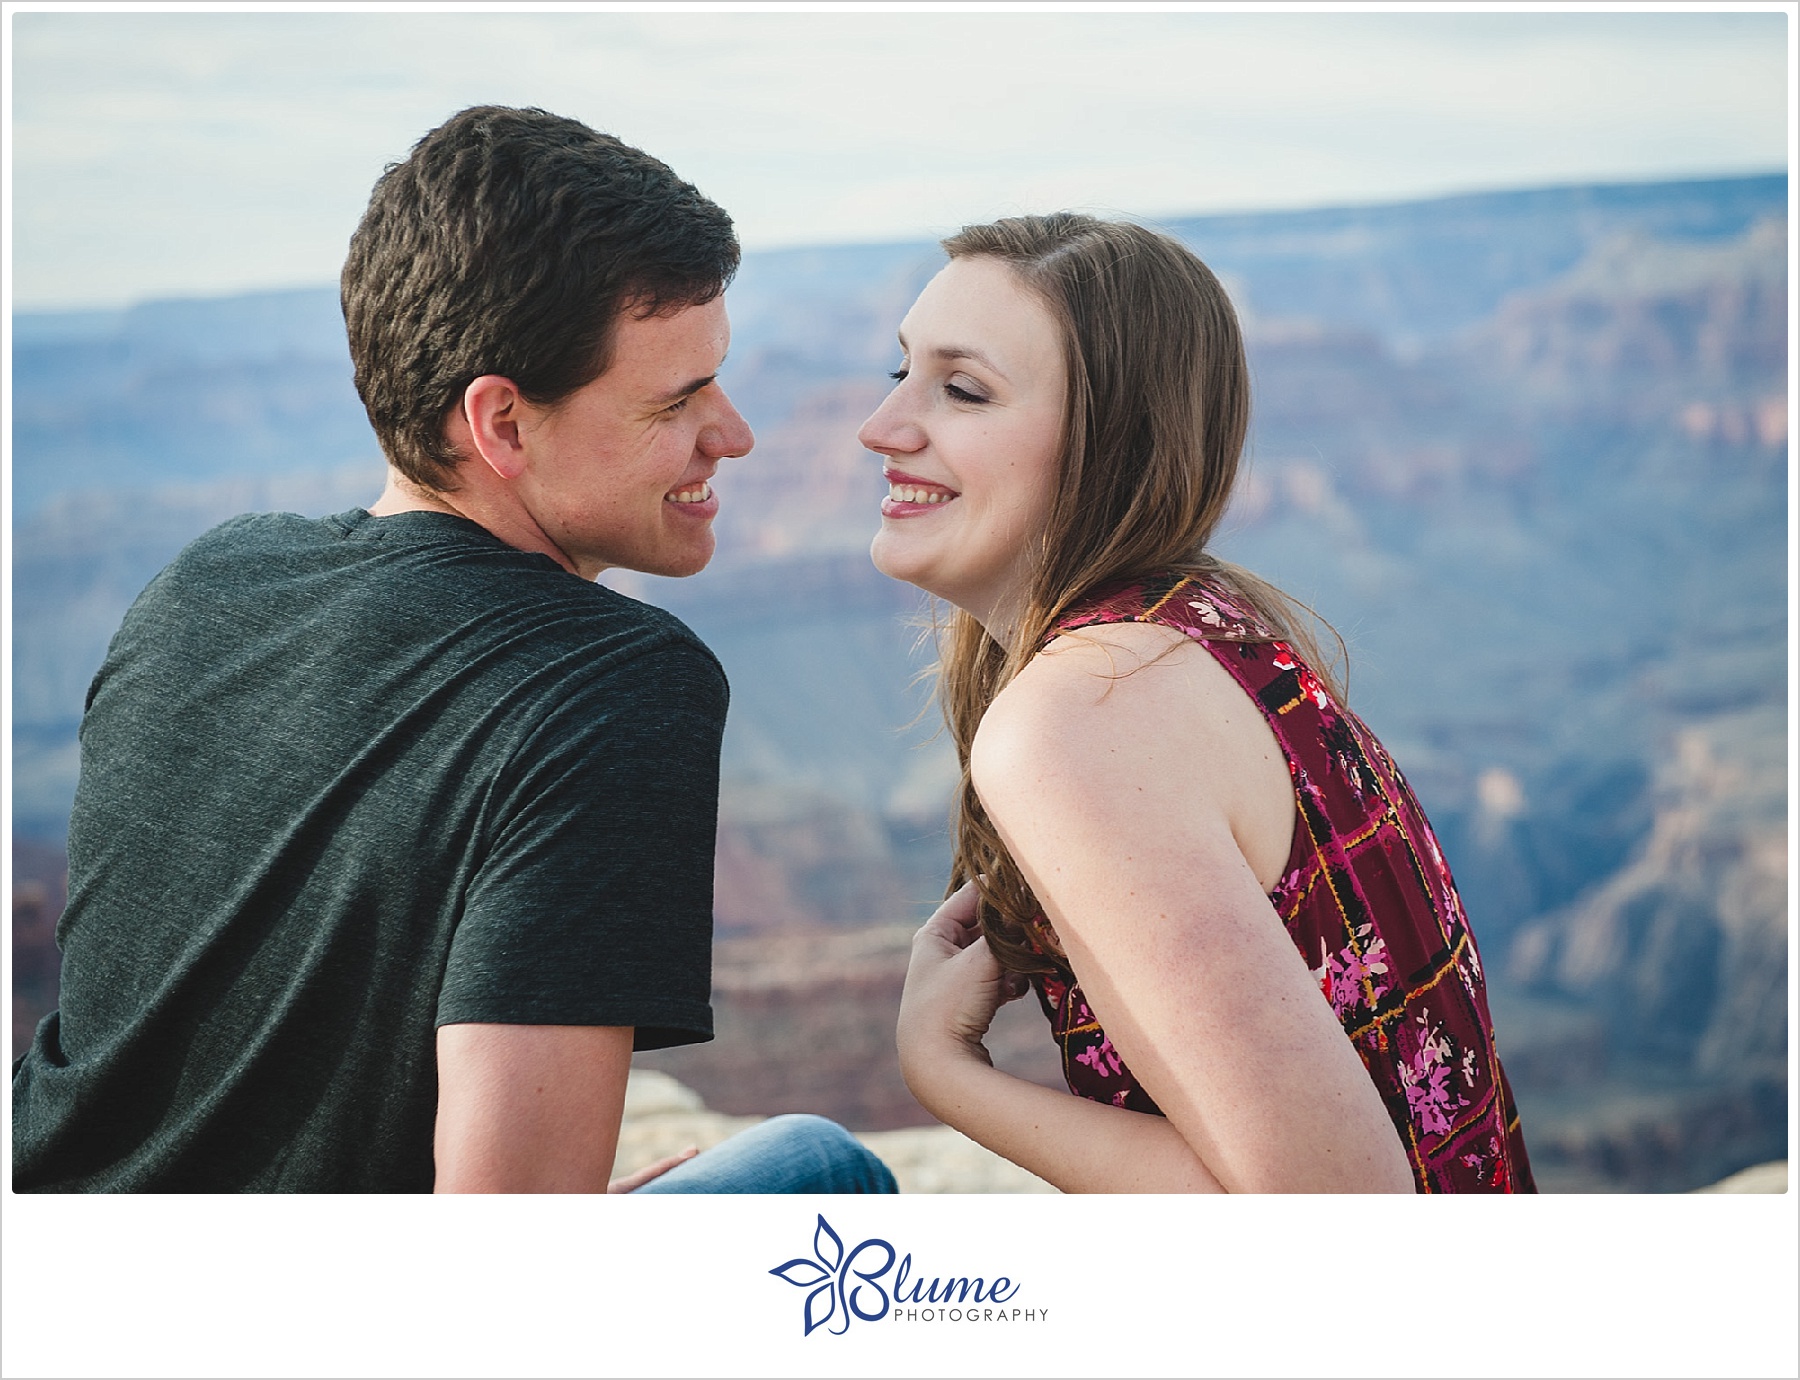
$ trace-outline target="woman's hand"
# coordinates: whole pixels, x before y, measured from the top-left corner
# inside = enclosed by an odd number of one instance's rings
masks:
[[[1023,994],[1030,986],[1022,976],[1004,971],[991,953],[977,923],[977,889],[971,881],[955,891],[916,933],[901,1003],[897,1040],[902,1071],[913,1092],[929,1108],[928,1095],[942,1073],[972,1061],[991,1067],[991,1060],[982,1042],[999,1007]]]
[[[902,999],[897,1040],[902,1071],[913,1094],[939,1120],[1066,1191],[1218,1192],[1219,1184],[1164,1118],[1086,1101],[996,1070],[982,1042],[999,1007],[1030,990],[1026,978],[1002,970],[978,929],[976,888],[971,883],[955,892],[917,933]]]

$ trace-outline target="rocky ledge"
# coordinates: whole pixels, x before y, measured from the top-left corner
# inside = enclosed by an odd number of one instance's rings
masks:
[[[1788,1182],[1788,1166],[1786,1161],[1774,1161],[1743,1169],[1712,1185],[1694,1191],[1701,1193],[1739,1193],[1786,1194]]]
[[[905,1193],[1053,1193],[1054,1187],[947,1127],[936,1126],[856,1133],[856,1137],[884,1160]],[[615,1170],[621,1176],[691,1145],[709,1148],[764,1118],[752,1116],[732,1116],[708,1110],[697,1093],[661,1071],[634,1068],[630,1077]]]
[[[855,1133],[858,1139],[885,1160],[905,1193],[1055,1193],[1056,1188],[946,1126]],[[615,1172],[626,1174],[691,1145],[706,1149],[763,1119],[755,1116],[732,1116],[708,1110],[699,1094],[664,1072],[634,1067],[630,1076]],[[1778,1161],[1744,1169],[1698,1192],[1715,1193],[1786,1193],[1787,1162]]]

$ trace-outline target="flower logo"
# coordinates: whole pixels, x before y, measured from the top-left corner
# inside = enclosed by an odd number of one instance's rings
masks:
[[[827,1328],[835,1336],[846,1332],[853,1317],[872,1322],[887,1316],[889,1301],[886,1290],[876,1283],[894,1264],[895,1250],[888,1242],[871,1237],[846,1253],[842,1239],[820,1213],[813,1240],[813,1258],[796,1257],[768,1271],[788,1283],[808,1291],[803,1308],[804,1335],[810,1335],[816,1328],[836,1321],[837,1325]],[[858,1269],[857,1262],[867,1252],[882,1252],[881,1264]]]

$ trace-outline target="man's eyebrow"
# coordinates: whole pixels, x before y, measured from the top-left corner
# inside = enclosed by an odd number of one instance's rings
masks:
[[[693,380],[673,390],[657,395],[650,400],[652,406],[659,407],[667,406],[698,392],[715,382],[719,375],[715,374]]]

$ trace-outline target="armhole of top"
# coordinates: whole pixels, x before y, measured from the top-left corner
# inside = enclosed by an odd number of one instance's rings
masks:
[[[1204,596],[1211,593],[1186,576],[1146,609],[1135,613],[1103,604],[1093,612],[1103,614],[1073,627],[1059,623],[1045,643],[1045,648],[1066,633],[1078,633],[1086,628],[1131,623],[1152,623],[1171,629],[1190,642],[1199,644],[1220,666],[1252,704],[1275,741],[1291,781],[1295,812],[1293,832],[1282,872],[1274,889],[1266,893],[1279,914],[1288,898],[1283,896],[1283,885],[1300,871],[1300,866],[1312,851],[1312,839],[1301,800],[1297,778],[1298,763],[1277,715],[1264,702],[1260,694],[1232,663],[1232,649],[1245,645],[1270,647],[1275,639],[1267,641],[1224,636],[1210,637],[1156,616],[1185,586],[1199,589]],[[1208,606],[1221,613],[1216,604],[1208,597]]]

